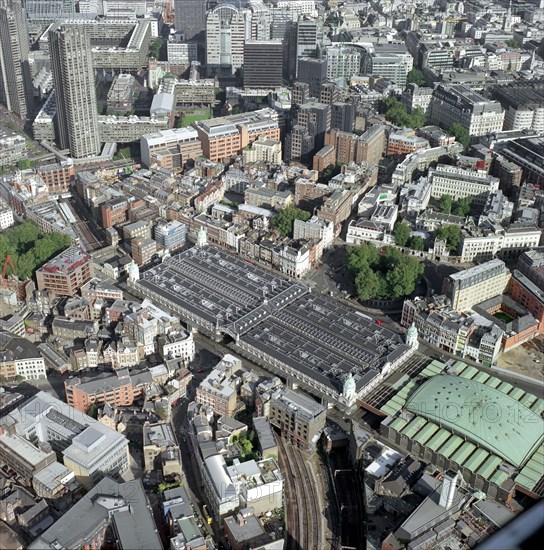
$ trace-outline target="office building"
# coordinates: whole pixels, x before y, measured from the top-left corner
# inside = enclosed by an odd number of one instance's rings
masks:
[[[331,106],[331,129],[337,129],[344,132],[352,132],[354,127],[356,110],[355,102],[334,102]]]
[[[107,202],[101,206],[101,212],[102,228],[107,229],[119,224],[123,223],[127,220],[128,212],[128,201],[122,197],[118,197]]]
[[[302,57],[298,59],[298,70],[297,81],[308,84],[309,96],[319,98],[320,96],[322,86],[327,79],[327,60],[308,57]],[[304,98],[303,98],[295,103],[304,103]]]
[[[135,397],[140,396],[140,388],[134,387],[130,376],[119,376],[115,375],[104,375],[88,380],[83,380],[79,378],[71,378],[65,382],[66,401],[72,407],[82,412],[86,413],[92,404],[101,405],[106,403],[114,407],[123,406],[129,406],[133,404]]]
[[[353,76],[359,76],[361,67],[361,53],[360,49],[342,46],[330,46],[326,48],[326,60],[327,78],[330,80],[337,80],[339,79],[348,80]]]
[[[325,133],[330,129],[331,119],[331,109],[330,105],[311,101],[299,106],[297,117],[297,123],[292,129],[291,133],[286,141],[286,153],[291,161],[305,162],[309,162],[311,156],[321,149],[325,143]]]
[[[315,215],[306,221],[303,221],[298,219],[294,221],[293,236],[295,240],[299,239],[308,240],[316,239],[317,240],[322,240],[323,248],[328,248],[334,243],[334,226],[332,222],[320,219]]]
[[[354,162],[360,164],[364,162],[371,164],[378,164],[385,153],[387,144],[387,137],[386,126],[379,124],[375,124],[360,136],[350,133],[334,129],[326,133],[325,138],[325,144],[334,146],[336,153],[336,163],[347,164]]]
[[[493,229],[485,227],[468,227],[462,230],[459,254],[462,262],[481,261],[488,260],[498,256],[503,259],[516,258],[521,252],[539,246],[542,232],[538,227],[531,225],[527,226],[514,224],[505,229],[501,227]]]
[[[140,237],[135,239],[131,243],[131,254],[135,263],[139,266],[144,266],[150,263],[157,251],[157,242],[150,238],[144,238]]]
[[[495,88],[493,91],[493,97],[500,102],[505,110],[504,127],[505,131],[532,129],[539,133],[544,133],[544,81],[530,81],[524,82],[522,81],[517,83],[506,86]]]
[[[33,475],[32,486],[37,496],[41,498],[50,499],[57,499],[68,493],[72,487],[76,486],[74,472],[67,467],[60,463],[55,461]]]
[[[430,173],[430,180],[432,185],[431,192],[431,196],[438,199],[443,195],[449,195],[455,200],[466,197],[473,197],[473,204],[483,208],[487,201],[488,195],[499,190],[499,179],[489,175],[485,170],[468,170],[454,166],[438,164],[435,170]]]
[[[204,156],[214,162],[228,158],[234,154],[240,154],[245,147],[252,144],[261,136],[274,140],[280,140],[280,131],[277,113],[269,107],[255,111],[195,122],[193,126],[197,132]]]
[[[281,141],[268,139],[265,137],[260,137],[249,147],[244,148],[242,152],[243,160],[244,164],[255,162],[264,162],[268,164],[282,164],[282,146]]]
[[[203,42],[205,38],[206,24],[206,11],[208,3],[206,0],[174,0],[175,20],[176,33],[181,33],[185,41],[199,41]]]
[[[274,393],[270,403],[269,420],[270,424],[280,429],[283,437],[299,448],[306,449],[315,447],[324,427],[326,418],[326,409],[311,397],[285,388]]]
[[[0,130],[0,166],[14,165],[20,160],[27,157],[27,148],[25,139],[22,135],[9,131]]]
[[[0,463],[15,471],[22,480],[25,485],[30,485],[34,476],[39,472],[51,464],[56,463],[56,454],[49,447],[49,450],[43,450],[37,447],[22,437],[16,434],[11,434],[0,429]]]
[[[231,355],[227,354],[201,383],[196,390],[196,402],[210,407],[216,415],[234,416],[236,409],[237,395],[236,382],[233,375],[236,370],[241,368],[241,360]]]
[[[180,478],[182,473],[181,470],[181,460],[180,449],[171,425],[168,423],[162,423],[150,424],[146,422],[143,428],[143,443],[144,465],[144,471],[147,475],[157,470],[161,471],[164,477],[174,476]]]
[[[413,113],[415,109],[420,109],[427,115],[432,98],[433,92],[433,88],[421,87],[414,83],[410,83],[406,87],[402,94],[401,101],[409,113]]]
[[[488,100],[465,85],[451,84],[438,84],[433,93],[428,112],[428,120],[446,130],[450,129],[453,124],[457,123],[464,127],[474,137],[486,135],[493,132],[502,131],[505,116],[499,101]]]
[[[94,275],[91,255],[85,253],[76,246],[72,246],[49,261],[36,271],[37,286],[39,290],[47,290],[59,296],[74,296],[84,284],[91,280]]]
[[[394,53],[379,50],[370,52],[363,55],[362,64],[362,72],[368,74],[382,77],[393,82],[399,87],[404,87],[407,82],[407,73],[412,69],[412,60],[402,55],[397,55]]]
[[[91,45],[89,34],[85,28],[77,26],[63,26],[49,33],[49,43],[57,109],[57,118],[59,145],[63,149],[69,149],[71,155],[75,158],[81,158],[98,155],[100,148],[97,106]]]
[[[244,65],[244,42],[249,38],[246,23],[246,10],[242,8],[238,9],[233,4],[220,4],[207,13],[206,24],[206,62],[209,71],[218,73],[233,74]]]
[[[188,65],[192,62],[198,60],[197,44],[195,43],[169,41],[167,45],[167,60],[170,65]]]
[[[425,139],[416,135],[415,129],[402,129],[401,130],[393,131],[388,135],[387,152],[387,156],[402,155],[406,155],[421,149],[429,149],[430,147],[429,142]]]
[[[40,352],[34,344],[25,339],[10,332],[0,331],[0,376],[9,381],[13,381],[18,377],[27,380],[46,379],[46,370],[44,360]]]
[[[36,171],[46,184],[50,194],[57,194],[64,193],[70,190],[71,185],[75,179],[75,170],[74,163],[70,160],[57,163],[39,166],[36,169]]]
[[[465,311],[471,309],[473,305],[477,304],[495,296],[502,294],[507,290],[511,275],[504,262],[499,259],[495,259],[472,268],[454,273],[444,279],[442,292],[451,300],[451,308],[458,311]]]
[[[143,135],[140,140],[140,150],[143,163],[148,167],[154,165],[170,170],[176,170],[181,168],[189,161],[194,160],[202,155],[202,146],[197,131],[193,128],[188,127],[184,128],[164,130],[155,133]]]
[[[163,547],[150,504],[141,480],[137,480],[121,483],[108,476],[94,486],[59,519],[43,532],[28,548],[34,550],[57,548],[100,548],[109,535],[116,541],[116,548],[127,550],[145,549],[150,550],[162,550]]]
[[[298,80],[298,60],[302,57],[311,57],[315,58],[319,57],[320,48],[323,46],[323,25],[321,21],[308,19],[300,19],[296,24],[296,58],[297,62],[296,67],[296,76]]]
[[[76,11],[76,2],[73,0],[24,0],[26,17],[31,25],[39,25],[42,29],[54,22],[64,18],[72,18]]]
[[[187,233],[188,229],[186,225],[176,220],[173,220],[169,222],[160,221],[155,227],[154,231],[155,241],[165,249],[171,252],[183,248],[185,245]]]
[[[14,225],[15,222],[12,208],[8,207],[7,204],[0,200],[0,232]]]
[[[23,120],[30,118],[33,114],[33,97],[32,78],[29,60],[29,40],[25,17],[23,12],[21,0],[0,0],[0,102],[10,111]]]
[[[109,473],[113,474],[122,473],[128,468],[128,440],[122,435],[47,393],[42,391],[26,401],[1,421],[10,423],[12,431],[35,445],[42,443],[49,443],[54,451],[63,457],[64,464],[74,472],[76,479],[86,487],[90,488]]]
[[[123,226],[123,239],[125,243],[130,244],[134,239],[139,238],[151,238],[152,234],[152,221],[138,221],[136,222],[130,223]]]
[[[283,80],[283,42],[280,40],[246,40],[244,47],[243,84],[245,88],[278,88],[282,86]]]

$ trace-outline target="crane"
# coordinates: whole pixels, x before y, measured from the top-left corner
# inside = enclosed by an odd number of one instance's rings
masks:
[[[5,259],[5,260],[2,271],[2,281],[6,280],[6,274],[8,267],[12,267],[11,268],[13,275],[17,276],[16,270],[13,262],[10,256],[11,255],[7,255]]]

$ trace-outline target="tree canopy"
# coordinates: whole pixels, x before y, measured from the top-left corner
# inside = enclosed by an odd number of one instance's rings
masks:
[[[21,224],[6,230],[0,235],[0,261],[2,267],[8,254],[14,264],[19,278],[24,279],[32,277],[34,271],[51,258],[70,246],[71,240],[69,235],[57,232],[45,234],[40,233],[38,227],[29,220]]]
[[[454,210],[454,214],[461,217],[465,217],[469,215],[471,208],[473,200],[473,196],[466,196],[468,197],[460,198],[457,202]]]
[[[395,240],[395,244],[402,247],[406,246],[410,236],[411,229],[406,223],[402,222],[397,222],[394,227],[393,233]]]
[[[272,227],[280,232],[281,236],[293,236],[294,221],[298,219],[303,221],[307,221],[311,217],[311,213],[294,206],[289,206],[279,212],[277,216],[272,221]]]
[[[400,127],[415,128],[419,128],[425,125],[426,121],[426,117],[424,111],[419,108],[414,109],[411,114],[408,113],[405,106],[396,98],[392,97],[382,99],[382,107],[383,113],[387,120]]]
[[[450,134],[455,137],[456,141],[462,144],[465,150],[467,149],[470,143],[470,135],[467,129],[458,123],[454,123],[451,127],[449,131]]]
[[[453,252],[457,250],[461,237],[461,230],[460,226],[448,224],[441,226],[436,232],[436,238],[446,241],[448,249]]]
[[[416,68],[411,69],[407,74],[407,83],[413,83],[418,85],[419,86],[424,86],[426,82],[423,74],[422,71]]]
[[[451,195],[447,194],[441,196],[439,201],[440,203],[440,207],[443,213],[447,214],[451,214],[453,203],[453,199]]]
[[[387,247],[380,252],[371,244],[362,244],[349,248],[347,262],[348,271],[353,277],[358,299],[363,301],[375,298],[380,299],[395,299],[410,295],[415,289],[417,282],[423,273],[424,265],[414,256],[404,256],[396,247]]]
[[[422,237],[418,236],[415,236],[410,239],[410,242],[409,247],[414,250],[417,251],[423,251],[425,248],[425,241]]]
[[[160,60],[160,53],[163,45],[163,41],[161,37],[157,37],[150,43],[149,50],[149,57],[152,57],[156,59],[156,60]]]

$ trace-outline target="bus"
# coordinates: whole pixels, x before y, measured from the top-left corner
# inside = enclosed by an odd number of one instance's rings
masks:
[[[207,505],[203,505],[203,513],[204,517],[206,520],[208,525],[211,525],[213,520],[212,519],[211,515],[209,514]]]

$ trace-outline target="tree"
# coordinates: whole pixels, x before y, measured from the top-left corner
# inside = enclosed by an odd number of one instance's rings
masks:
[[[161,37],[157,37],[150,43],[149,50],[149,57],[152,57],[159,61],[160,58],[160,53],[163,45],[163,41]]]
[[[281,235],[286,236],[292,236],[294,226],[294,222],[296,219],[306,221],[311,217],[310,213],[294,206],[289,206],[278,213],[278,215],[272,219],[272,227],[280,232]]]
[[[41,234],[36,225],[29,221],[25,222],[7,230],[0,236],[0,263],[4,263],[6,256],[10,256],[16,269],[19,278],[24,279],[29,278],[33,275],[34,271],[46,261],[66,248],[71,245],[71,239],[68,235],[60,233]]]
[[[87,412],[87,415],[95,419],[97,419],[98,413],[98,408],[96,404],[95,403],[91,403]]]
[[[467,197],[461,198],[457,201],[456,206],[454,211],[455,215],[462,217],[467,217],[470,212],[473,200],[472,195]]]
[[[355,278],[361,269],[366,266],[372,267],[379,262],[379,254],[376,248],[372,245],[360,244],[362,245],[350,247],[348,250],[346,266],[349,273]]]
[[[467,129],[458,123],[454,123],[451,127],[449,131],[450,134],[455,137],[456,141],[462,144],[465,150],[467,149],[470,143],[470,135]]]
[[[415,236],[411,238],[410,243],[410,248],[416,251],[423,251],[425,248],[425,241],[422,237],[418,236]]]
[[[418,107],[412,111],[411,118],[410,127],[416,129],[425,126],[426,122],[426,117],[425,113],[422,109]]]
[[[168,413],[166,409],[162,406],[156,406],[154,411],[157,416],[162,420],[166,420],[168,417]]]
[[[348,253],[348,268],[353,277],[358,299],[363,301],[374,298],[383,299],[394,299],[410,295],[415,289],[416,284],[423,272],[424,265],[416,258],[411,256],[404,256],[396,247],[387,247],[379,254],[374,246],[364,244],[352,248]]]
[[[380,296],[382,289],[382,283],[377,273],[372,270],[367,264],[358,273],[354,280],[357,296],[359,300],[364,301]]]
[[[396,245],[404,247],[408,241],[410,236],[411,229],[406,223],[402,222],[397,222],[394,227],[393,233],[395,238],[395,243]]]
[[[125,147],[123,148],[122,148],[114,155],[113,160],[121,160],[127,158],[131,158],[131,151],[130,147]]]
[[[441,226],[436,232],[436,238],[446,241],[448,249],[451,251],[456,251],[460,241],[461,237],[461,230],[460,226],[448,224]]]
[[[426,82],[423,74],[422,71],[416,68],[411,69],[407,74],[407,82],[416,84],[419,86],[424,86]]]
[[[396,98],[392,97],[382,99],[382,110],[386,119],[396,125],[401,127],[418,128],[426,124],[426,116],[422,109],[418,108],[414,110],[412,114],[408,114],[405,106]]]
[[[451,214],[453,202],[453,199],[451,195],[447,194],[440,196],[440,208],[444,214]]]
[[[17,162],[17,168],[20,170],[24,170],[32,168],[36,165],[34,162],[28,159],[22,159]]]

